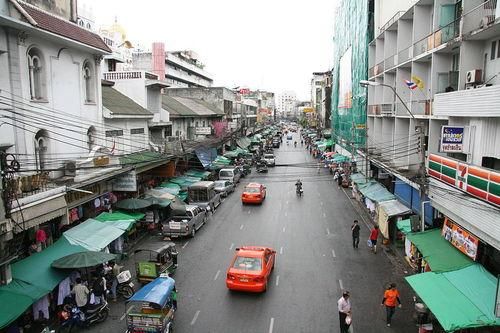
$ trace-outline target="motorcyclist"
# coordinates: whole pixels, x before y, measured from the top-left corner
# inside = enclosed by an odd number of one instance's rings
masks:
[[[296,149],[297,145],[297,141],[294,141],[294,146]]]
[[[297,191],[301,191],[302,189],[302,183],[300,179],[299,178],[295,184],[296,188]]]

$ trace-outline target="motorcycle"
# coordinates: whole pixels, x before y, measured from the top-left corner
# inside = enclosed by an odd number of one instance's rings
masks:
[[[296,192],[297,196],[301,197],[303,195],[303,191],[302,186],[296,186]]]
[[[109,314],[109,309],[108,304],[105,300],[103,303],[94,305],[88,305],[85,311],[80,310],[76,305],[72,305],[68,304],[65,305],[61,315],[60,316],[64,319],[61,323],[61,329],[66,332],[71,332],[74,327],[88,327],[95,323],[100,323],[104,322],[107,318]]]
[[[116,288],[116,296],[121,296],[126,299],[128,299],[133,296],[134,292],[134,284],[131,282],[132,278],[129,270],[127,270],[122,272],[117,276],[118,284]],[[107,290],[111,290],[114,278],[112,274],[108,274],[105,278],[106,278],[106,282]]]

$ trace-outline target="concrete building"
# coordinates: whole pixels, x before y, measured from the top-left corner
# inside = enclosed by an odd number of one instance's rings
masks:
[[[170,86],[182,88],[197,87],[211,87],[213,83],[213,79],[212,75],[205,71],[203,63],[199,60],[199,56],[195,52],[190,50],[184,51],[172,51],[166,52],[164,43],[153,43],[151,51],[144,51],[136,50],[133,54],[133,68],[140,70],[151,71],[167,82]]]
[[[325,72],[314,72],[311,81],[311,100],[316,116],[317,116],[318,126],[322,128],[331,128],[331,118],[330,120],[331,112],[331,91],[332,74],[330,70]]]
[[[297,100],[296,93],[292,91],[285,91],[276,95],[276,109],[278,113],[280,118],[295,118],[298,116],[297,107]]]
[[[368,144],[374,175],[381,174],[394,184],[394,195],[413,206],[420,206],[419,186],[414,179],[423,163],[419,153],[424,145],[428,175],[432,177],[428,185],[428,196],[433,209],[426,209],[426,223],[436,224],[435,218],[441,218],[467,232],[478,241],[478,253],[474,258],[493,272],[500,271],[500,192],[498,187],[500,176],[500,8],[496,0],[431,1],[420,0],[401,12],[392,7],[394,15],[385,14],[385,18],[390,17],[369,45],[368,79],[376,83],[368,87]],[[425,143],[419,143],[416,126],[420,126],[425,134]]]
[[[111,49],[112,53],[104,56],[103,60],[104,64],[103,66],[104,70],[109,72],[118,71],[127,71],[132,70],[132,54],[134,47],[130,40],[127,38],[127,34],[125,28],[115,20],[115,21],[112,25],[100,27],[98,33],[106,44]],[[90,12],[90,9],[86,10]]]

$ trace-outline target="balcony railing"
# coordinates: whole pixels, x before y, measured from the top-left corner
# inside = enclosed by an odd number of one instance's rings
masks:
[[[368,114],[371,115],[380,115],[380,105],[369,105],[368,108]]]
[[[394,115],[393,108],[393,104],[379,104],[375,105],[369,105],[368,108],[368,114],[371,115],[375,115],[392,116]]]
[[[415,43],[413,49],[413,56],[417,56],[421,54],[431,50],[437,47],[450,41],[459,36],[460,30],[460,24],[461,18],[458,18],[444,27],[440,28],[433,32],[429,34]]]
[[[397,61],[398,59],[398,64],[400,64],[409,60],[413,57],[413,46],[410,46],[398,52]]]
[[[429,100],[420,100],[416,101],[412,101],[411,105],[413,105],[411,109],[413,114],[416,115],[430,115],[432,114],[431,109],[431,101]]]
[[[157,80],[159,79],[157,75],[155,74],[143,71],[118,71],[116,72],[107,72],[103,73],[104,79],[110,81],[123,80],[136,79],[140,79],[144,78],[146,79]]]
[[[49,178],[48,172],[44,172],[10,179],[7,181],[7,185],[13,193],[17,193],[17,198],[22,198],[46,191],[58,187],[55,183],[51,182]]]
[[[372,66],[374,67],[369,68],[368,75],[369,78],[373,77],[374,75],[375,77],[375,67],[377,66]]]
[[[497,0],[489,0],[479,5],[463,15],[464,18],[463,23],[463,35],[471,34],[476,31],[481,30],[486,28],[494,23],[496,18],[495,16],[497,5]]]
[[[397,64],[397,60],[398,54],[394,54],[385,59],[384,63],[385,69],[389,69],[393,67]]]

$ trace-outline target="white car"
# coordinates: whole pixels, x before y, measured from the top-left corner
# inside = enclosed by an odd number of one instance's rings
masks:
[[[275,166],[275,158],[273,154],[265,153],[263,156],[263,160],[264,160],[267,166]]]
[[[215,182],[215,188],[214,188],[216,192],[221,194],[223,197],[227,197],[229,193],[235,192],[234,191],[235,188],[233,183],[227,180],[218,180],[216,181]]]

